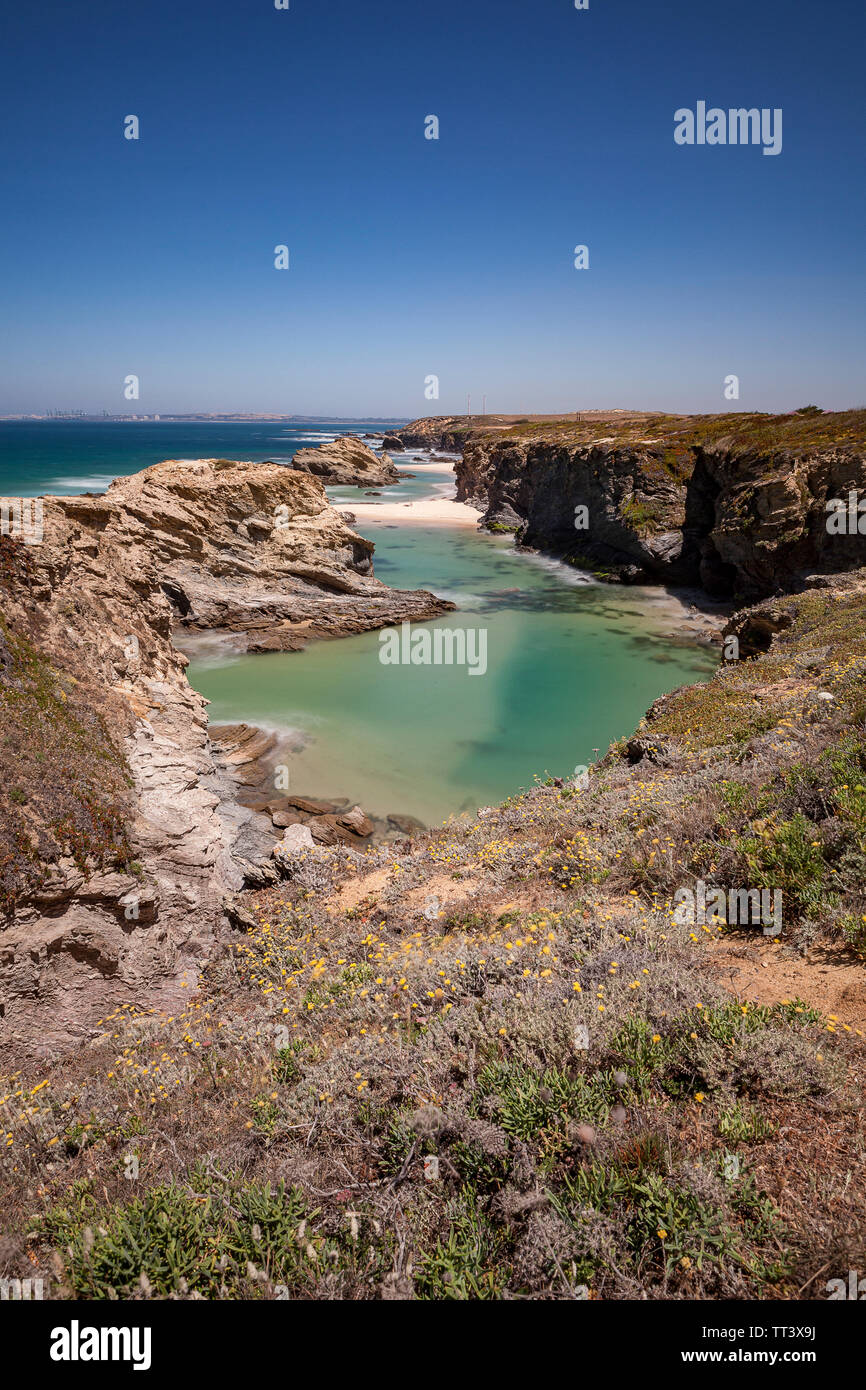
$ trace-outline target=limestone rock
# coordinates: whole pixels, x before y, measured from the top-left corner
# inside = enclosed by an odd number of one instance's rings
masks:
[[[425,832],[427,827],[418,819],[408,815],[390,813],[386,816],[388,823],[404,835],[412,835]]]
[[[339,825],[359,836],[366,837],[373,833],[374,827],[373,823],[358,804],[349,811],[341,814],[336,818]]]
[[[38,873],[13,854],[3,885],[7,903],[0,961],[0,1048],[50,1053],[76,1038],[85,1038],[112,1007],[130,1000],[175,1005],[218,947],[226,898],[247,884],[272,882],[274,830],[270,817],[238,802],[238,786],[266,787],[275,736],[245,724],[208,729],[206,701],[187,683],[182,645],[203,634],[253,649],[290,649],[302,643],[440,615],[454,606],[424,591],[392,591],[373,575],[373,543],[358,535],[331,505],[318,477],[274,463],[256,464],[214,459],[164,462],[112,483],[104,494],[44,498],[43,541],[31,547],[1,536],[0,598],[6,630],[31,643],[55,674],[57,708],[66,704],[91,725],[91,761],[63,784],[106,799],[100,813],[122,822],[123,832],[107,834],[82,866],[62,838],[64,819],[42,804],[36,779],[0,820],[0,862],[22,834],[39,837]],[[19,681],[14,652],[0,634],[0,682]],[[300,825],[284,827],[309,847],[313,839]],[[340,826],[334,837],[357,843],[358,835]],[[26,714],[31,724],[42,716],[36,703]],[[341,456],[357,458],[355,446],[342,446]],[[87,804],[81,803],[82,824],[91,821]],[[109,771],[116,784],[108,806]],[[121,861],[138,865],[131,876]]]
[[[282,839],[274,848],[274,854],[278,856],[286,852],[295,852],[301,849],[312,849],[314,845],[314,839],[309,826],[295,822],[286,829]]]
[[[359,486],[381,486],[398,481],[398,472],[386,452],[379,458],[369,446],[356,436],[348,435],[316,447],[298,450],[291,459],[290,468],[317,475],[328,484],[339,484]]]

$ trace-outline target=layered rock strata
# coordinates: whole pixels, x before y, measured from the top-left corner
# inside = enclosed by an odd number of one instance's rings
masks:
[[[200,460],[164,462],[113,483],[104,494],[44,498],[42,543],[27,546],[3,536],[0,542],[0,690],[6,750],[0,848],[0,1043],[54,1047],[74,1036],[86,1037],[95,1020],[130,998],[182,1000],[181,986],[211,954],[226,900],[273,844],[269,821],[236,799],[238,773],[251,751],[233,761],[230,747],[217,755],[208,734],[206,702],[185,679],[187,659],[177,647],[190,632],[218,632],[250,650],[292,648],[304,642],[434,617],[454,606],[426,591],[392,591],[373,574],[373,548],[329,503],[319,479],[279,465]],[[260,759],[268,751],[266,738],[255,750]],[[45,798],[54,777],[56,795]]]
[[[399,481],[399,473],[386,452],[379,456],[357,436],[347,435],[313,448],[300,449],[292,457],[291,466],[294,470],[306,472],[321,478],[328,483],[363,487],[388,485]]]
[[[866,535],[856,526],[828,526],[829,508],[854,496],[866,499],[866,411],[817,417],[650,417],[535,425],[468,434],[457,466],[457,498],[483,508],[482,526],[515,532],[519,543],[561,555],[607,579],[702,586],[709,594],[747,601],[798,588],[809,574],[853,569],[866,562]]]

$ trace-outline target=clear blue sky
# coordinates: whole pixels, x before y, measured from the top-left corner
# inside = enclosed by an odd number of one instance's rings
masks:
[[[620,406],[698,410],[792,408],[811,401],[832,409],[866,403],[864,284],[864,10],[858,0],[806,4],[803,0],[594,0],[580,13],[570,0],[293,0],[287,12],[267,0],[89,0],[82,6],[52,1],[6,8],[0,94],[2,117],[2,414],[65,407],[145,413],[194,410],[409,416],[464,410],[467,391],[494,412]],[[717,106],[783,108],[783,153],[773,158],[754,147],[679,147],[673,141],[674,111],[702,100]],[[139,403],[123,401],[123,378],[132,372],[142,380]],[[722,382],[729,372],[740,377],[740,402],[725,403]],[[139,142],[122,138],[127,114],[141,118]],[[577,243],[590,246],[590,270],[572,268]],[[274,270],[273,248],[289,245],[291,269]],[[440,401],[424,400],[424,377],[440,377]],[[423,139],[427,114],[440,117],[440,140]]]

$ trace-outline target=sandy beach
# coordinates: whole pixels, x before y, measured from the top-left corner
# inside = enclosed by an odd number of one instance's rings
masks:
[[[356,518],[358,526],[374,522],[398,522],[402,524],[441,524],[477,528],[482,513],[467,504],[441,498],[436,498],[405,503],[394,502],[372,503],[353,503],[347,508]]]
[[[428,462],[416,461],[400,455],[394,455],[392,460],[398,469],[409,473],[421,473],[428,472],[441,474],[446,473],[454,474],[453,460],[444,460]]]
[[[482,513],[475,508],[440,495],[410,502],[386,501],[379,503],[349,503],[348,508],[356,517],[359,524],[373,522],[411,524],[441,524],[460,527],[477,527]],[[416,462],[397,455],[394,461],[399,470],[408,474],[430,473],[440,477],[450,475],[456,484],[453,461]],[[447,491],[449,484],[439,482],[436,486],[436,492]]]

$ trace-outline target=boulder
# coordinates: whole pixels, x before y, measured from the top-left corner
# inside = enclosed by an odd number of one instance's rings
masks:
[[[329,815],[323,815],[311,819],[306,827],[317,844],[329,846],[341,843],[349,843],[356,838],[350,832],[337,824],[333,816]]]
[[[373,823],[359,805],[355,805],[347,812],[340,814],[337,818],[337,823],[360,837],[366,837],[373,833],[374,827]]]
[[[292,457],[291,469],[310,473],[320,478],[328,485],[337,484],[361,486],[375,486],[386,485],[397,481],[397,470],[385,451],[380,457],[362,440],[351,434],[315,447],[298,450]]]
[[[359,839],[366,839],[373,833],[374,825],[360,807],[353,807],[351,811],[340,815],[328,814],[315,817],[308,821],[308,827],[317,842],[324,845],[331,845],[339,843],[357,845]]]
[[[287,828],[293,825],[306,823],[306,816],[302,813],[290,810],[274,812],[271,817],[273,825],[279,828]]]
[[[427,827],[421,821],[414,817],[407,815],[391,813],[387,815],[387,822],[398,831],[405,835],[412,835],[425,832]]]
[[[313,816],[318,816],[337,813],[345,803],[298,796],[286,796],[285,801],[286,806]]]
[[[299,823],[294,823],[285,830],[282,840],[275,845],[273,852],[277,857],[284,853],[293,853],[303,849],[310,849],[314,847],[314,839],[309,826]]]

